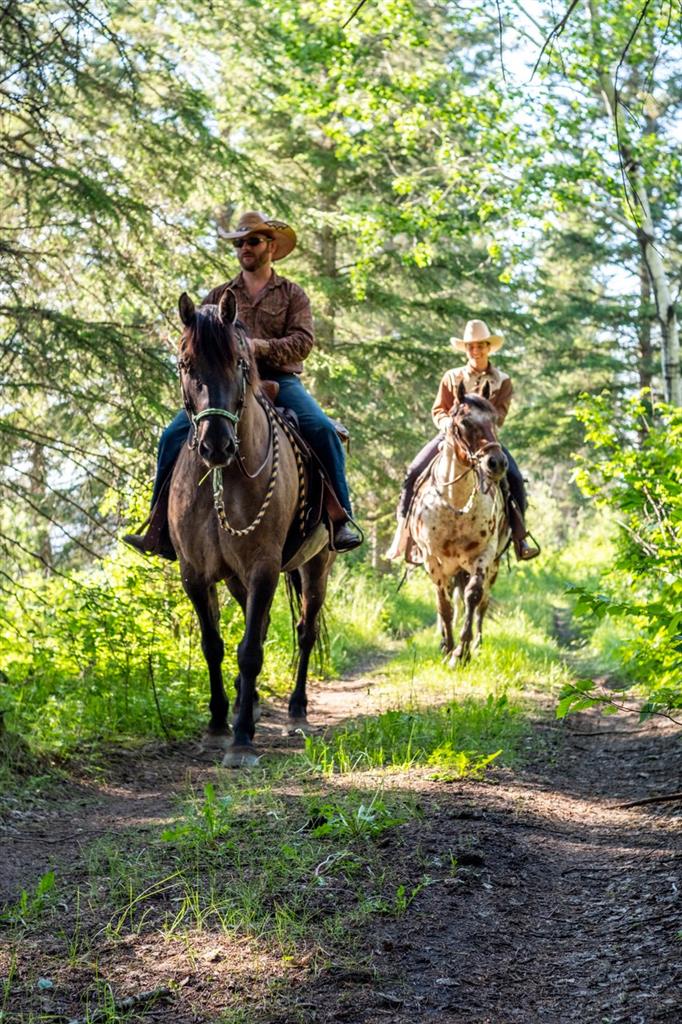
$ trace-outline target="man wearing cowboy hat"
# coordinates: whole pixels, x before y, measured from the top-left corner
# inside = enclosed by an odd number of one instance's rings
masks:
[[[261,378],[278,381],[280,403],[296,412],[300,431],[322,462],[346,516],[333,524],[333,544],[336,551],[349,551],[361,544],[361,537],[350,522],[351,504],[345,472],[345,457],[335,426],[301,384],[300,377],[305,359],[313,348],[314,340],[312,316],[309,299],[301,287],[276,273],[271,264],[288,256],[296,245],[296,234],[290,226],[256,211],[248,211],[241,216],[234,231],[224,236],[233,243],[241,269],[236,277],[212,290],[201,304],[218,304],[224,292],[230,288],[236,296],[238,317],[250,338]],[[123,539],[138,551],[176,558],[167,532],[164,486],[169,479],[180,450],[187,439],[190,425],[184,409],[164,431],[160,440],[149,527],[144,535],[128,534]]]
[[[408,540],[407,519],[416,481],[435,457],[442,440],[442,432],[456,403],[457,391],[461,382],[467,394],[481,394],[485,385],[489,387],[489,399],[498,413],[498,426],[502,425],[508,412],[512,396],[512,383],[508,375],[491,364],[489,354],[499,351],[503,344],[503,336],[491,334],[484,321],[475,319],[467,322],[462,338],[454,337],[449,340],[454,350],[467,352],[468,360],[465,366],[448,370],[441,380],[432,411],[432,418],[440,433],[421,450],[409,467],[405,477],[398,508],[396,533],[385,557],[391,561],[405,554]],[[528,543],[524,517],[527,505],[524,481],[517,464],[507,449],[503,448],[508,461],[507,482],[510,499],[508,503],[511,530],[516,555],[519,560],[531,560],[540,553],[539,548]]]

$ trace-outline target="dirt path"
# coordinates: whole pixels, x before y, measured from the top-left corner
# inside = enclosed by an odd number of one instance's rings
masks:
[[[215,934],[190,955],[138,933],[115,947],[102,942],[97,967],[123,995],[164,988],[170,979],[177,988],[124,1019],[220,1022],[318,1022],[441,1021],[468,1024],[590,1024],[672,1024],[682,1019],[682,982],[680,928],[681,803],[614,810],[616,802],[680,788],[682,757],[679,728],[655,723],[638,730],[632,720],[578,716],[562,728],[548,721],[538,723],[543,752],[519,772],[496,771],[487,782],[438,783],[419,770],[390,777],[389,785],[417,796],[424,816],[386,832],[381,855],[410,898],[400,917],[377,917],[372,927],[353,936],[353,969],[337,963],[320,970],[293,957],[286,963],[244,939],[224,940],[217,954]],[[190,781],[197,788],[215,776],[215,765],[195,744],[170,749],[155,747],[113,756],[104,775],[82,776],[3,804],[0,898],[12,902],[52,866],[66,885],[79,883],[91,847],[99,838],[157,829],[172,818],[178,797]],[[0,954],[0,1021],[69,1020],[91,978],[83,965],[71,965],[62,982],[54,959],[59,943],[56,933],[30,938]],[[314,691],[310,720],[318,727],[379,710],[373,676],[358,675]],[[281,738],[284,708],[272,707],[262,722],[261,736],[273,752],[299,742]],[[254,1018],[223,1009],[228,990],[231,1002],[261,1007]],[[36,990],[42,976],[58,980],[53,990]]]

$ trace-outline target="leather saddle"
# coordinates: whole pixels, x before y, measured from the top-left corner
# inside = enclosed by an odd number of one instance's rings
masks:
[[[293,410],[276,404],[279,387],[276,381],[262,381],[261,392],[274,406],[276,415],[285,426],[285,431],[293,445],[297,448],[304,467],[305,486],[303,518],[298,513],[293,522],[282,553],[282,570],[290,570],[302,564],[328,543],[330,531],[328,525],[345,517],[345,512],[318,456],[300,433],[298,419]],[[345,426],[337,421],[333,421],[339,439],[345,444],[349,444],[349,432]]]

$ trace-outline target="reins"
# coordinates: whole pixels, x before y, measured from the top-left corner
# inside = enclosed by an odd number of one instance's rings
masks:
[[[263,406],[267,416],[269,425],[269,441],[265,460],[256,474],[252,476],[245,474],[249,479],[253,479],[260,474],[268,460],[272,450],[272,468],[267,489],[259,510],[254,519],[248,526],[240,529],[233,527],[229,522],[224,505],[224,467],[215,467],[212,472],[212,481],[214,506],[221,528],[233,536],[246,536],[255,530],[262,520],[271,501],[277,480],[279,468],[279,439],[274,418],[274,413],[270,406],[263,403],[258,403]]]

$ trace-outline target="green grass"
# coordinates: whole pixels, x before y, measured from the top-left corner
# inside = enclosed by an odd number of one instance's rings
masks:
[[[61,891],[48,902],[45,896],[55,890],[54,875],[7,912],[5,921],[15,936],[35,933],[49,927],[64,944],[63,958],[74,964],[92,957],[92,950],[101,940],[117,943],[129,936],[157,933],[169,941],[193,943],[202,935],[248,936],[264,943],[283,957],[292,956],[302,945],[335,943],[345,935],[349,918],[357,921],[387,904],[379,848],[384,835],[420,814],[410,794],[386,792],[379,786],[340,792],[321,786],[299,759],[293,766],[289,762],[254,771],[247,777],[219,771],[215,782],[187,796],[174,823],[151,834],[130,833],[95,841],[86,858],[88,882],[71,895]],[[71,925],[65,928],[60,902],[65,899],[79,911]],[[293,778],[297,792],[290,793]]]
[[[506,763],[514,762],[521,742],[527,735],[528,728],[521,718],[520,708],[511,706],[505,694],[497,698],[490,695],[484,701],[466,697],[463,701],[451,701],[434,710],[391,710],[336,732],[328,739],[309,737],[306,742],[306,760],[314,768],[327,773],[361,771],[374,768],[390,768],[403,771],[422,765],[435,767],[437,776],[464,777],[468,775],[479,776],[485,767],[502,754]]]
[[[71,580],[34,577],[20,603],[12,597],[0,603],[0,656],[4,674],[0,684],[0,706],[8,732],[26,740],[32,752],[65,755],[84,746],[115,742],[128,744],[151,738],[185,738],[195,734],[207,720],[208,682],[196,618],[179,584],[177,567],[138,560],[133,553],[122,550],[99,568],[74,574]],[[395,594],[396,581],[358,568],[351,574],[340,561],[331,578],[326,609],[329,650],[324,664],[313,663],[313,672],[323,676],[343,674],[369,655],[387,651],[393,638],[427,622],[433,613],[430,599]],[[264,695],[283,695],[292,687],[292,625],[283,586],[279,587],[275,600],[259,685]],[[236,649],[243,631],[242,613],[224,590],[221,628],[226,650],[223,667],[228,693],[237,671]]]

